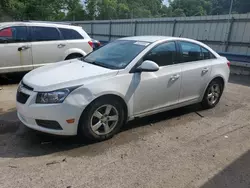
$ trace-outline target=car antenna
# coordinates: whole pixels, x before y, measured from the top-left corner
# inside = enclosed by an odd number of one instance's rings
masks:
[[[181,35],[180,33],[179,37],[183,37],[182,36],[184,32],[184,30],[183,28]]]

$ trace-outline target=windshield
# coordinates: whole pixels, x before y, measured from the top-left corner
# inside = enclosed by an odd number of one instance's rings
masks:
[[[84,61],[108,68],[113,69],[122,69],[126,67],[137,55],[147,47],[150,43],[146,42],[135,41],[127,40],[117,40],[113,42],[112,42],[93,52],[84,58]]]

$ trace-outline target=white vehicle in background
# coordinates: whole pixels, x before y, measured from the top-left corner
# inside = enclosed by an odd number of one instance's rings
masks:
[[[102,47],[86,56],[84,59],[77,59],[70,61],[66,61],[47,66],[42,67],[32,71],[25,75],[19,86],[17,94],[17,110],[19,119],[27,126],[33,129],[47,133],[62,135],[74,135],[79,134],[93,140],[103,140],[111,137],[129,120],[196,103],[200,103],[206,108],[212,108],[216,106],[222,95],[224,88],[228,81],[230,69],[228,60],[218,54],[206,45],[195,40],[180,38],[153,36],[139,36],[119,39]]]
[[[81,27],[77,26],[58,24],[54,23],[40,22],[4,22],[0,24],[0,73],[6,73],[24,71],[28,71],[40,66],[46,65],[52,63],[64,60],[72,59],[84,56],[93,51],[93,44],[92,40],[88,35]]]

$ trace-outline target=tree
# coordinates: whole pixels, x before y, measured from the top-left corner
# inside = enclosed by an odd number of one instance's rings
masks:
[[[33,0],[1,0],[0,4],[4,12],[13,17],[14,19],[19,20],[54,20],[56,16],[61,15],[62,15],[62,10],[64,5],[64,1],[60,0],[39,0],[41,1]]]
[[[212,6],[212,4],[210,0],[173,0],[171,1],[170,2],[170,6],[172,7],[173,11],[173,15],[176,16],[182,15],[189,16],[200,16],[207,15],[210,13]]]
[[[159,12],[161,17],[172,17],[173,13],[173,11],[172,7],[167,7],[166,5],[162,5],[160,11]]]
[[[174,10],[172,13],[172,16],[175,17],[185,17],[186,16],[183,9],[179,8],[175,9]]]
[[[169,6],[164,5],[162,0],[0,0],[0,19],[29,20],[51,20],[49,21],[58,20],[91,20],[100,19],[104,20],[117,19],[143,18],[158,17],[194,16],[212,15],[221,14],[228,14],[230,7],[230,0],[169,0]],[[250,0],[234,0],[233,9],[233,13],[246,13],[250,12]]]
[[[211,14],[214,15],[223,14],[227,14],[229,13],[230,5],[230,0],[211,0],[212,6]]]
[[[233,3],[234,7],[233,5],[233,11],[240,13],[249,13],[250,11],[250,1],[248,0],[235,0],[234,5]]]
[[[67,12],[62,19],[66,20],[70,20],[77,21],[86,19],[86,13],[84,9],[83,10],[83,5],[81,4],[79,0],[65,0],[65,9],[64,7],[65,12]]]
[[[138,18],[157,17],[161,17],[164,15],[168,15],[169,17],[169,12],[167,7],[166,6],[162,4],[162,0],[86,0],[85,2],[86,6],[85,6],[87,14],[89,19],[121,19]]]
[[[90,20],[95,20],[98,14],[98,8],[97,6],[99,1],[97,0],[86,0],[85,3],[85,7],[87,15],[87,17],[86,18]]]
[[[211,13],[212,15],[227,14],[229,13],[230,6],[231,4],[231,0],[210,0],[212,4],[212,8]],[[238,13],[240,14],[245,13],[249,13],[250,11],[250,1],[248,0],[233,0],[233,7],[232,12],[234,13]]]
[[[125,4],[121,4],[116,1],[118,0],[103,0],[98,2],[97,2],[96,6],[97,12],[97,16],[96,14],[97,19],[115,19],[119,18],[119,14],[122,14],[118,11],[122,11],[123,15],[125,12],[123,11],[127,8]],[[122,8],[124,9],[120,9],[120,5],[124,6]]]

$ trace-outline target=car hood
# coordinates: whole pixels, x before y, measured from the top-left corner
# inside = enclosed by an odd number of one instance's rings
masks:
[[[101,79],[104,77],[110,77],[115,76],[118,72],[118,70],[113,70],[87,63],[77,59],[65,61],[55,63],[38,68],[26,74],[24,78],[23,77],[23,82],[30,87],[34,88],[34,91],[51,91],[63,88],[84,85],[85,81],[86,82],[92,81],[96,79]]]

